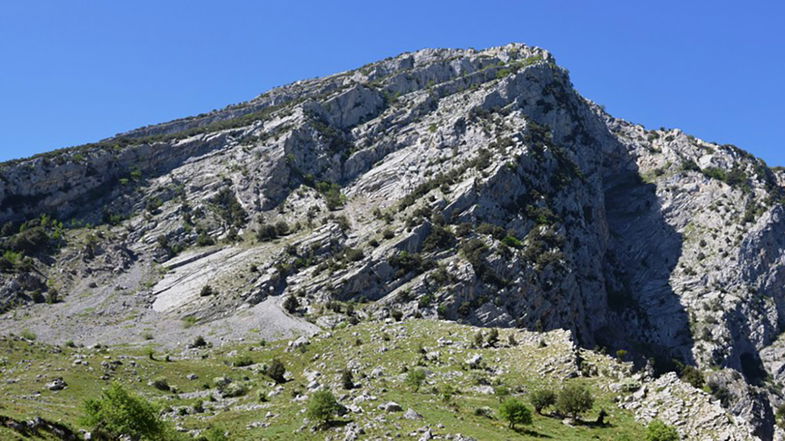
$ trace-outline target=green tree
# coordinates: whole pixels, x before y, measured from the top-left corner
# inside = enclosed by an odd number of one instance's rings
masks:
[[[124,389],[121,384],[114,382],[109,388],[103,391],[100,398],[87,400],[84,404],[85,413],[80,422],[91,430],[98,439],[117,439],[123,435],[130,437],[134,441],[144,440],[155,441],[174,439],[173,432],[168,425],[159,417],[158,410],[155,406],[144,399]]]
[[[529,401],[533,406],[537,414],[542,414],[542,410],[548,407],[556,404],[556,400],[557,398],[555,392],[549,389],[539,389],[532,392],[529,396]]]
[[[595,400],[587,387],[583,385],[575,383],[571,383],[563,387],[557,397],[556,406],[559,411],[568,416],[577,419],[583,413],[591,409]]]
[[[284,376],[286,371],[285,367],[281,361],[277,359],[273,359],[269,365],[266,370],[266,375],[273,379],[277,383],[283,383],[286,381]]]
[[[510,428],[515,429],[515,424],[525,424],[523,425],[531,424],[532,420],[532,415],[528,408],[520,401],[514,398],[509,398],[501,404],[499,411],[502,418],[508,422]]]
[[[353,374],[351,369],[346,368],[341,373],[341,382],[344,389],[351,389],[355,387]]]
[[[665,424],[659,420],[654,420],[647,425],[646,434],[646,441],[680,441],[680,436],[674,427]]]
[[[424,381],[426,377],[425,372],[421,369],[415,369],[409,371],[406,378],[406,383],[413,388],[416,393]]]
[[[309,419],[318,423],[318,425],[323,426],[328,424],[333,416],[339,412],[341,407],[331,392],[323,390],[313,393],[309,399],[306,414]]]

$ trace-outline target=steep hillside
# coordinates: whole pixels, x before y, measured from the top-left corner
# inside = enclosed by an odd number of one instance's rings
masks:
[[[678,380],[673,374],[656,380],[644,374],[631,374],[631,364],[576,347],[566,331],[539,333],[501,329],[495,342],[490,331],[479,332],[476,328],[438,321],[416,319],[403,322],[368,322],[311,337],[273,343],[254,342],[213,348],[209,336],[205,345],[163,354],[117,348],[52,347],[19,339],[1,340],[3,374],[10,380],[0,386],[0,393],[9,398],[0,409],[0,413],[19,421],[37,414],[47,421],[58,420],[77,433],[84,399],[97,398],[101,389],[114,382],[128,385],[164,409],[163,414],[182,433],[196,437],[212,426],[228,432],[230,440],[325,439],[392,439],[404,436],[413,439],[492,440],[552,438],[562,440],[638,440],[646,424],[656,418],[677,425],[686,439],[750,441],[748,424],[729,415],[710,395]],[[548,406],[527,425],[511,430],[499,415],[500,402],[511,395],[527,401],[536,390],[554,390],[573,384],[586,385],[594,397],[594,405],[575,422],[565,424],[555,407]],[[302,412],[308,405],[308,397],[321,390],[332,390],[345,410],[328,429],[317,430]],[[274,359],[283,362],[285,382],[275,382],[268,373]],[[0,435],[9,440],[26,439],[0,425]],[[64,389],[49,390],[59,377]],[[595,422],[601,412],[606,414],[603,425]],[[352,372],[352,380],[345,381],[345,370]],[[412,371],[424,374],[415,382]]]
[[[580,346],[624,353],[637,369],[656,375],[697,365],[711,391],[731,413],[750,423],[761,440],[775,439],[774,409],[782,404],[783,261],[785,246],[781,179],[760,160],[735,147],[700,140],[676,130],[650,130],[612,117],[574,91],[567,73],[546,50],[515,44],[484,50],[425,50],[405,54],[326,78],[297,82],[217,112],[132,131],[101,142],[0,165],[0,220],[4,255],[0,262],[0,332],[28,329],[49,343],[156,344],[175,349],[201,333],[227,343],[252,336],[274,339],[357,321],[351,314],[333,312],[338,301],[361,303],[369,318],[443,318],[477,326],[570,331]]]

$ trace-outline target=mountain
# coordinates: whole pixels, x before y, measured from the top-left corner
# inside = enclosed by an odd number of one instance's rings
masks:
[[[780,439],[774,411],[783,404],[785,299],[785,246],[782,173],[735,146],[714,144],[673,129],[652,130],[615,118],[574,90],[567,73],[546,50],[519,44],[481,50],[429,49],[404,54],[324,78],[296,82],[219,111],[134,130],[103,141],[0,164],[0,218],[4,255],[0,262],[0,333],[26,330],[47,343],[182,346],[200,334],[225,345],[249,337],[272,339],[309,335],[366,320],[440,318],[476,326],[546,332],[563,328],[583,349],[616,354],[653,383],[678,372],[683,377],[697,376],[729,416],[728,433],[718,437],[702,434],[680,415],[663,416],[700,439],[742,439],[747,426],[759,440]]]

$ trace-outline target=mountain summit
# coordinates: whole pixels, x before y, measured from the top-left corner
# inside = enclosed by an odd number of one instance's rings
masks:
[[[724,437],[693,439],[742,439],[745,430],[766,441],[775,438],[774,410],[780,405],[785,369],[785,340],[779,339],[785,324],[785,216],[781,173],[737,147],[704,141],[674,129],[651,130],[613,117],[574,90],[568,74],[548,51],[518,43],[482,50],[428,49],[404,54],[324,78],[296,82],[222,110],[130,131],[109,139],[0,165],[0,218],[4,256],[0,261],[0,332],[10,333],[26,327],[50,343],[157,344],[172,348],[200,334],[229,342],[255,335],[270,339],[312,333],[358,320],[339,305],[360,305],[369,319],[445,319],[482,327],[521,328],[531,331],[569,330],[578,346],[620,354],[652,379],[671,371],[701,371],[708,388],[734,418]],[[702,421],[686,421],[686,429],[700,433]]]

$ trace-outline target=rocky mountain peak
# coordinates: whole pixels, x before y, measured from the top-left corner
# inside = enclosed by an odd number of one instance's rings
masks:
[[[567,71],[545,50],[516,43],[484,50],[424,49],[323,78],[299,81],[218,111],[133,130],[99,142],[0,165],[0,218],[6,255],[0,287],[0,305],[7,309],[37,300],[32,293],[57,292],[64,304],[39,305],[31,324],[44,334],[56,322],[59,335],[94,341],[135,342],[139,332],[117,332],[117,320],[133,312],[132,331],[152,326],[166,345],[195,331],[173,328],[171,320],[189,319],[200,329],[235,338],[259,324],[245,315],[274,318],[266,332],[308,331],[313,326],[269,311],[269,304],[288,299],[290,312],[311,317],[320,327],[336,326],[347,317],[324,313],[337,302],[367,303],[373,317],[442,318],[482,326],[569,330],[580,345],[628,352],[637,367],[658,374],[691,366],[706,371],[712,391],[733,391],[726,408],[751,425],[761,439],[774,439],[773,408],[781,404],[782,361],[784,232],[782,175],[740,148],[703,141],[675,129],[652,130],[612,117],[573,90]],[[69,319],[85,309],[84,291],[91,304],[101,299],[106,320],[78,324]],[[132,300],[116,300],[116,291],[133,293]],[[0,329],[16,327],[15,319],[5,319]]]

